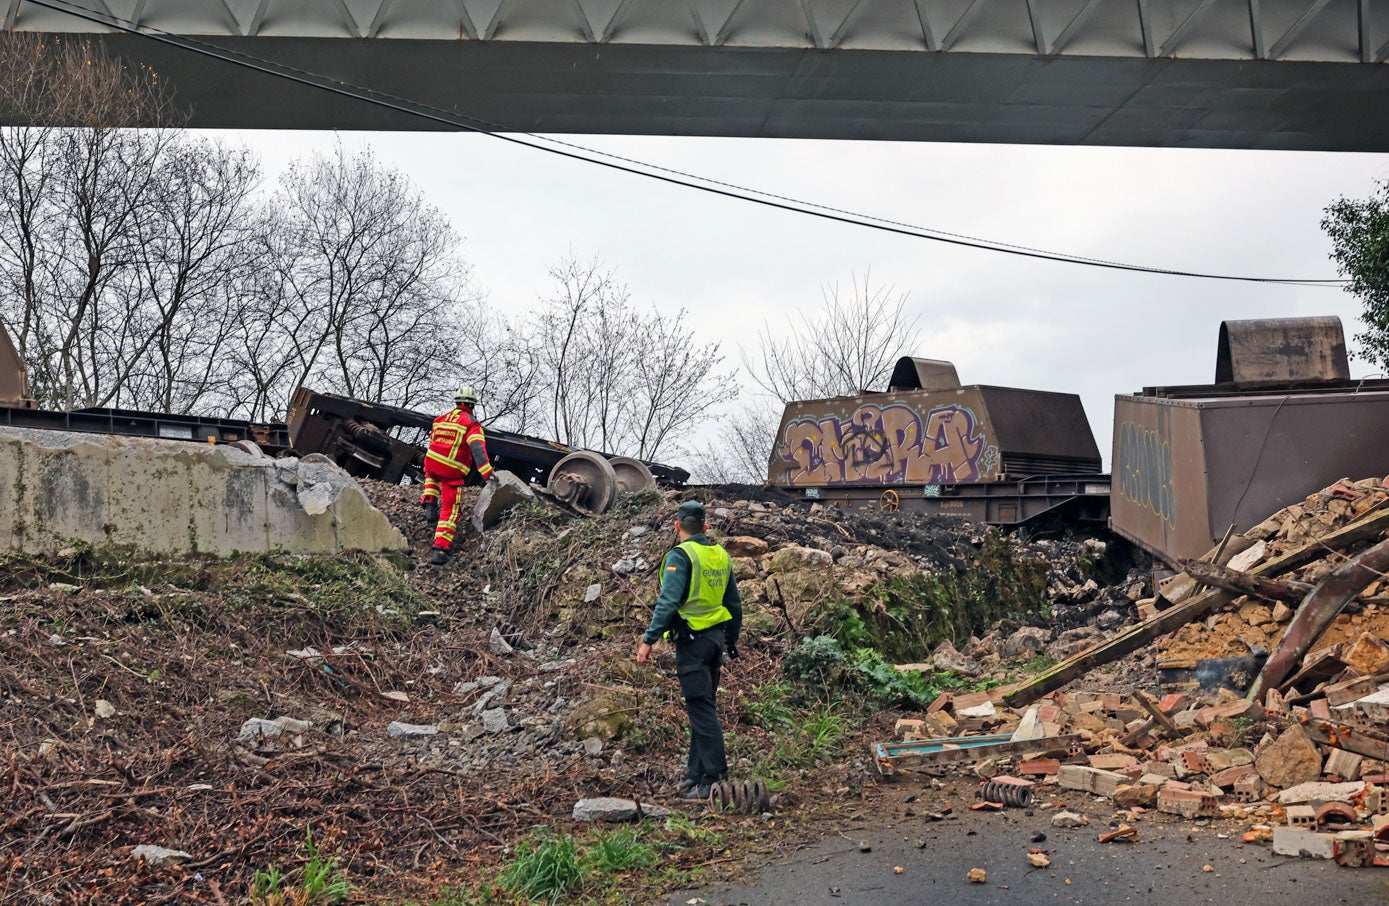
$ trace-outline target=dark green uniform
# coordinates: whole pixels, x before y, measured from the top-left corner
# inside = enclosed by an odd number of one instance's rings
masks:
[[[729,554],[703,534],[696,534],[670,551],[663,562],[661,587],[653,618],[642,640],[653,644],[668,632],[674,637],[677,672],[690,724],[691,739],[686,778],[701,786],[727,778],[728,771],[723,733],[717,714],[715,701],[723,652],[736,649],[742,622],[742,601],[734,579]]]

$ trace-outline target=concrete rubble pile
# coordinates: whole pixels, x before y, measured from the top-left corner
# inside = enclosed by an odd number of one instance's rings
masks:
[[[881,772],[962,762],[988,781],[978,808],[1002,807],[1054,788],[1087,793],[1112,801],[1120,828],[1135,828],[1153,811],[1189,820],[1238,822],[1244,843],[1268,843],[1281,855],[1334,859],[1340,865],[1389,867],[1389,585],[1383,562],[1389,552],[1389,478],[1342,481],[1285,508],[1160,584],[1158,596],[1137,602],[1144,621],[1012,687],[966,694],[944,694],[920,717],[898,721],[899,744],[877,747]],[[1156,647],[1155,672],[1146,682],[1156,693],[1096,691],[1090,670],[1151,646]]]

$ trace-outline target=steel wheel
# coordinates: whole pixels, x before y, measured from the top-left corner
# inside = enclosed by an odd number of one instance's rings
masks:
[[[880,510],[891,512],[899,509],[900,505],[900,498],[897,491],[888,489],[881,493],[879,506]]]
[[[547,490],[558,499],[587,515],[598,515],[606,511],[618,494],[618,478],[613,466],[601,455],[587,451],[577,451],[566,456],[553,467],[547,480]]]
[[[622,495],[638,493],[656,488],[656,482],[652,474],[645,464],[638,460],[628,457],[619,456],[611,458],[609,462],[616,475],[618,494]]]

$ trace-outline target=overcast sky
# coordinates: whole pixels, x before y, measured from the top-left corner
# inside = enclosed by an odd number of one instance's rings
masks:
[[[759,327],[820,304],[822,286],[871,269],[873,280],[903,291],[925,327],[920,347],[902,352],[955,362],[962,381],[1080,393],[1107,463],[1114,394],[1156,384],[1201,383],[1213,380],[1217,328],[1224,319],[1334,314],[1342,317],[1348,337],[1359,330],[1357,301],[1339,289],[1272,286],[1126,273],[1018,258],[892,235],[724,199],[549,155],[474,134],[352,133],[342,136],[350,148],[369,142],[382,160],[408,173],[465,237],[464,252],[496,311],[511,313],[531,306],[547,286],[547,269],[567,254],[599,256],[628,284],[634,299],[674,315],[683,306],[700,336],[720,340],[734,363],[738,346],[752,347]],[[1319,223],[1323,207],[1340,195],[1366,196],[1377,178],[1389,178],[1389,155],[773,140],[585,136],[571,140],[663,166],[927,227],[1099,258],[1186,270],[1297,278],[1336,277]],[[259,152],[270,181],[293,156],[332,147],[332,133],[228,132]],[[1353,376],[1373,370],[1352,359]]]

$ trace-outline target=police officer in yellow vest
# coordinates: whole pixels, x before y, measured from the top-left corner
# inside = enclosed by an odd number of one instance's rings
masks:
[[[689,799],[709,798],[712,784],[727,778],[728,771],[723,733],[716,710],[715,700],[723,657],[738,659],[737,645],[743,616],[742,601],[734,579],[729,554],[706,536],[705,507],[695,500],[679,506],[675,527],[679,542],[667,555],[662,566],[660,591],[651,622],[636,653],[637,663],[649,664],[653,645],[665,634],[674,637],[676,669],[689,720],[691,739],[685,777],[676,786]]]

